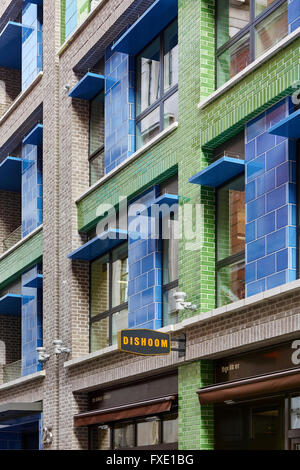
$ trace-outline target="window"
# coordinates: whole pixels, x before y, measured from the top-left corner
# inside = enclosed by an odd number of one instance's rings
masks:
[[[245,236],[245,208],[244,185],[244,174],[223,186],[217,189],[217,225],[216,229],[217,233],[216,265],[217,277],[217,306],[221,306],[240,299],[244,298],[245,283],[244,264]]]
[[[119,330],[128,328],[128,252],[127,241],[114,250],[91,263],[91,288],[90,311],[90,348],[91,352],[102,349],[117,342],[117,334]]]
[[[103,176],[104,170],[104,100],[104,93],[102,90],[90,103],[90,110],[89,133],[89,153],[90,181],[90,185],[92,185],[96,182]]]
[[[163,324],[164,326],[178,322],[178,313],[176,309],[176,304],[173,295],[178,289],[178,239],[176,236],[176,227],[178,216],[177,210],[176,213],[171,213],[168,223],[167,231],[163,234],[162,241],[163,265],[163,273],[162,278],[163,286],[162,290],[163,294]],[[178,195],[178,177],[177,175],[164,182],[160,187],[160,191],[161,195],[166,194],[171,194]]]
[[[174,122],[178,120],[178,29],[177,20],[175,20],[153,41],[136,57],[136,75],[137,79],[136,102],[136,148],[143,146],[162,130]]]
[[[219,87],[243,69],[262,54],[288,34],[288,2],[283,0],[221,0],[217,2],[217,48],[216,53],[217,87]]]

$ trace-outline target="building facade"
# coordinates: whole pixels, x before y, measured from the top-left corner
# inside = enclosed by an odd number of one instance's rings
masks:
[[[300,449],[300,320],[298,159],[300,132],[300,1],[292,0],[4,0],[0,12],[0,449],[88,450],[129,449]],[[173,348],[185,345],[184,355],[176,350],[165,356],[131,355],[118,350],[118,331],[129,328],[155,330],[171,334]],[[187,304],[180,306],[173,295],[177,292],[185,292]]]

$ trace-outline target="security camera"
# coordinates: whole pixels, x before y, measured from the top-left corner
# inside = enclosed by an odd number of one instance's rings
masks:
[[[70,349],[62,346],[62,340],[54,340],[53,343],[54,347],[55,345],[54,353],[57,355],[64,353],[70,354]]]
[[[46,354],[46,348],[44,347],[37,347],[36,350],[38,354],[38,362],[42,362],[43,363],[49,360],[50,356],[49,354]]]
[[[66,84],[65,83],[64,88],[67,92],[68,91],[70,90],[70,85]]]
[[[185,292],[175,292],[173,295],[174,298],[176,303],[176,310],[185,310],[183,309],[196,310],[197,308],[198,307],[190,302],[186,302],[185,299],[187,295]]]

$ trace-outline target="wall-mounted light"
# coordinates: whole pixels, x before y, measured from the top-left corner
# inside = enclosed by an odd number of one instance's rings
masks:
[[[55,345],[54,352],[57,355],[64,353],[68,354],[70,353],[70,349],[62,346],[62,340],[54,340],[53,343],[54,347]]]
[[[197,308],[198,307],[190,302],[186,302],[185,299],[187,295],[185,292],[175,292],[173,295],[174,298],[176,303],[176,310],[185,310],[183,309],[196,310]]]
[[[50,354],[46,354],[46,348],[44,347],[37,347],[36,350],[38,353],[38,361],[42,363],[44,363],[49,360],[50,356]]]

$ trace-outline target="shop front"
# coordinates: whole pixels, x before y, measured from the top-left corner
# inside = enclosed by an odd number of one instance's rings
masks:
[[[110,389],[94,391],[89,394],[89,411],[74,416],[74,427],[89,427],[89,448],[93,450],[125,449],[174,450],[178,447],[177,429],[178,425],[177,403],[178,385],[177,374],[171,374],[125,385]]]
[[[215,384],[197,390],[199,400],[201,405],[213,404],[214,408],[215,432],[215,449],[252,450],[300,450],[300,339],[289,341],[278,345],[222,359],[215,361]]]

